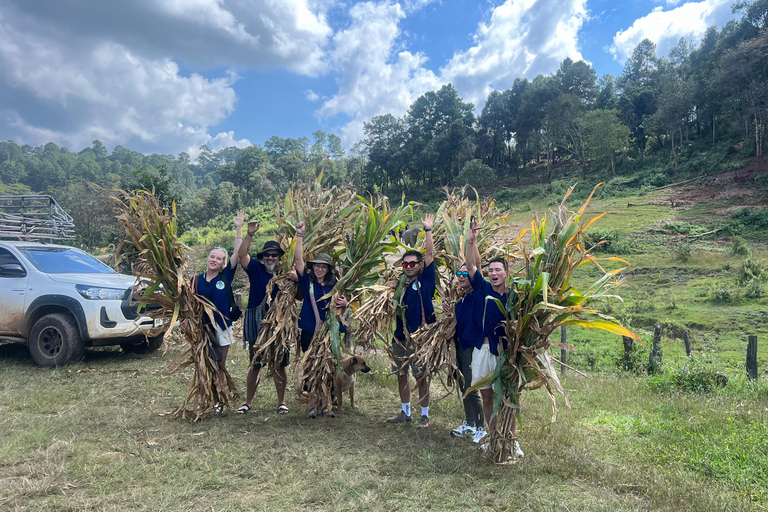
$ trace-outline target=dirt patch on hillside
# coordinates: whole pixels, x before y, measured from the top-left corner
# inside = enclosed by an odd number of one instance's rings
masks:
[[[669,188],[666,196],[655,202],[678,207],[688,207],[701,202],[721,202],[730,203],[720,206],[713,205],[712,213],[723,214],[729,214],[744,207],[758,207],[768,205],[768,193],[764,188],[755,186],[755,177],[760,174],[768,173],[768,160],[764,159],[763,161],[753,161],[747,167],[737,170],[707,176],[691,183]]]

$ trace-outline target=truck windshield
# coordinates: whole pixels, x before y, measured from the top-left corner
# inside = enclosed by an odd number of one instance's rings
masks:
[[[115,271],[97,259],[81,251],[75,249],[59,247],[20,247],[19,249],[34,266],[40,271],[46,273],[71,273],[112,274],[116,273]]]

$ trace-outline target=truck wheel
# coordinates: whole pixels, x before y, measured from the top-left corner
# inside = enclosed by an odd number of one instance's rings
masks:
[[[155,352],[162,346],[163,340],[163,334],[133,343],[124,343],[120,345],[124,352],[132,354],[145,354]]]
[[[42,317],[35,323],[30,332],[28,343],[31,356],[38,365],[45,367],[55,367],[64,365],[82,358],[84,351],[85,345],[79,334],[76,323],[69,315],[61,313],[52,313]]]

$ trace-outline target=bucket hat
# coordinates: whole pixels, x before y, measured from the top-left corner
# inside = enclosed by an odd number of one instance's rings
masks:
[[[308,261],[307,264],[313,265],[316,263],[325,264],[332,268],[333,268],[333,261],[330,255],[326,253],[319,253],[313,259]]]
[[[280,246],[278,242],[273,240],[268,240],[264,245],[261,251],[256,255],[259,260],[263,259],[264,254],[268,251],[276,251],[279,253],[279,257],[281,257],[286,253]]]

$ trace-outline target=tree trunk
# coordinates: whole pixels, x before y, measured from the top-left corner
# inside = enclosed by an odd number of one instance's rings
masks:
[[[671,138],[672,152],[674,160],[675,166],[675,171],[679,171],[678,161],[678,157],[677,153],[675,149],[674,140],[674,130],[672,130],[670,134]]]
[[[617,176],[615,164],[614,157],[613,155],[610,156],[610,160],[612,171],[613,177],[615,177]]]
[[[714,146],[716,142],[716,118],[714,112],[712,115],[712,144],[714,148]]]

